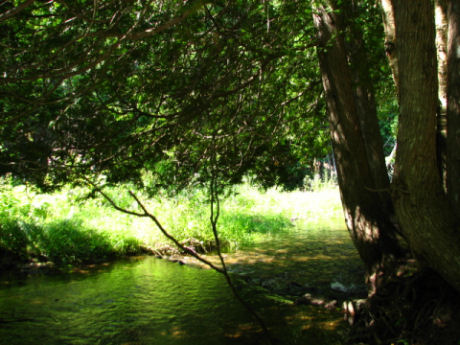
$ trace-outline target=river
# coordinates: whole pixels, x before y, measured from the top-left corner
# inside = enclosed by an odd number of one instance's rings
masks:
[[[236,301],[222,276],[214,271],[198,268],[191,259],[186,259],[186,265],[149,257],[137,257],[110,263],[89,266],[70,273],[56,275],[2,276],[0,283],[0,344],[10,345],[39,344],[120,344],[127,345],[142,344],[175,345],[268,344],[267,340],[246,310]],[[334,291],[333,287],[346,287],[348,295],[362,293],[362,268],[345,230],[329,230],[319,231],[298,230],[260,242],[225,256],[231,271],[244,279],[237,288],[265,320],[273,337],[283,344],[340,344],[345,328],[340,312],[309,305],[296,305],[288,301],[305,292],[323,295],[340,294],[344,291]]]

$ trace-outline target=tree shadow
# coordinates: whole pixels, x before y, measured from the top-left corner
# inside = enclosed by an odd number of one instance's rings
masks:
[[[326,231],[323,235],[319,234],[308,235],[309,230],[305,230],[306,234],[304,236],[288,233],[275,236],[267,241],[247,246],[235,252],[224,254],[225,261],[229,270],[235,277],[243,279],[250,284],[259,286],[273,293],[294,297],[309,293],[317,294],[333,298],[360,298],[366,296],[366,288],[364,282],[364,267],[354,246],[348,236],[347,232],[343,229],[343,235],[336,237],[326,238],[331,235]],[[206,258],[217,263],[217,257],[210,256]],[[186,258],[186,262],[197,263],[191,258]]]

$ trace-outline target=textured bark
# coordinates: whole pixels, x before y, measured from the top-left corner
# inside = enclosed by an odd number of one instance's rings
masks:
[[[398,68],[398,95],[400,110],[395,168],[392,186],[394,205],[402,230],[409,242],[411,249],[420,260],[443,276],[454,287],[460,292],[460,238],[455,218],[443,191],[441,177],[438,170],[436,146],[436,116],[438,104],[437,73],[435,37],[434,8],[432,0],[390,0],[395,21],[393,62]]]
[[[443,118],[446,114],[447,108],[447,34],[448,30],[447,11],[447,0],[436,0],[435,14],[436,32],[437,63],[438,65],[438,84],[439,82],[438,94],[440,105],[439,113]],[[445,137],[445,120],[442,118],[438,120],[438,124],[443,129],[442,133]]]
[[[448,38],[448,121],[447,154],[447,183],[448,193],[451,204],[455,211],[457,217],[460,217],[460,2],[452,0],[449,1],[448,18],[449,23]]]
[[[394,212],[391,199],[389,192],[383,192],[389,188],[389,180],[385,160],[383,148],[383,142],[378,124],[377,111],[371,74],[367,63],[368,57],[363,38],[362,28],[352,19],[358,16],[355,1],[347,1],[342,5],[345,16],[349,19],[344,28],[348,31],[351,38],[346,46],[346,51],[353,84],[354,100],[356,107],[356,113],[359,119],[361,131],[367,158],[376,192],[380,199],[382,209],[386,210],[389,214]]]
[[[388,58],[389,64],[392,71],[394,81],[397,89],[399,85],[398,71],[398,67],[396,63],[395,54],[396,35],[395,28],[395,20],[391,0],[381,0],[382,9],[383,15],[383,21],[385,32],[385,51]]]
[[[437,116],[437,139],[438,169],[442,178],[443,186],[445,193],[447,190],[447,173],[446,163],[447,159],[446,155],[447,145],[446,143],[447,139],[447,65],[447,34],[448,30],[447,11],[447,0],[436,0],[435,7],[436,39],[437,58],[438,70],[438,94],[439,104]]]
[[[361,70],[351,70],[348,61],[342,33],[342,23],[333,1],[329,1],[329,6],[323,5],[316,7],[313,14],[319,42],[318,53],[330,123],[331,136],[337,168],[338,179],[347,226],[360,255],[367,268],[370,289],[378,285],[378,277],[400,253],[395,234],[396,230],[391,221],[391,208],[382,207],[382,200],[390,200],[382,193],[376,193],[379,189],[388,187],[388,179],[385,168],[383,152],[379,150],[372,151],[372,148],[382,144],[375,114],[374,104],[369,97],[370,90],[364,88],[354,88],[353,77],[362,80]],[[362,126],[369,126],[370,131],[363,131]]]

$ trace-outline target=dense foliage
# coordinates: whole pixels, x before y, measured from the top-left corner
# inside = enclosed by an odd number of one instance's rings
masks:
[[[177,2],[171,1],[106,1],[102,3],[52,1],[29,4],[13,15],[0,18],[1,63],[0,137],[1,173],[11,172],[44,186],[70,180],[82,175],[104,173],[111,182],[139,178],[141,170],[146,169],[157,175],[159,185],[184,185],[194,180],[206,180],[213,155],[222,181],[238,182],[248,171],[267,185],[282,183],[292,187],[300,184],[314,158],[324,156],[329,150],[318,68],[314,60],[314,37],[309,6],[303,2],[263,3],[248,1],[222,1],[211,3],[200,1]],[[16,9],[17,2],[8,1],[2,4],[4,13]]]

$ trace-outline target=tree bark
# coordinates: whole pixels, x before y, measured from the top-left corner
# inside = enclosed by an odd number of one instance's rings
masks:
[[[350,42],[345,45],[349,68],[352,79],[352,90],[354,94],[354,100],[356,107],[356,113],[359,119],[364,147],[372,176],[376,192],[380,198],[381,206],[389,215],[394,212],[390,195],[386,190],[389,188],[389,180],[383,148],[383,142],[378,124],[377,111],[373,84],[370,76],[371,74],[367,61],[369,60],[365,46],[362,29],[353,19],[358,16],[355,0],[343,2],[342,6],[344,15],[348,18],[344,28],[352,39],[346,41]]]
[[[450,202],[458,218],[460,218],[460,4],[458,1],[450,0],[448,10],[448,60],[448,90],[447,94],[448,99],[447,124],[448,128],[447,133],[447,187]]]
[[[382,9],[383,17],[383,21],[385,33],[385,52],[389,62],[396,88],[400,87],[399,86],[399,77],[398,67],[396,63],[395,54],[396,33],[395,30],[395,20],[391,0],[381,0]],[[399,95],[399,91],[397,88],[397,92]]]
[[[395,65],[398,72],[398,97],[400,109],[395,170],[392,182],[393,199],[397,216],[403,232],[409,243],[411,249],[418,259],[433,269],[446,279],[453,287],[460,291],[460,238],[455,218],[443,190],[441,177],[438,170],[436,134],[436,118],[438,103],[437,72],[435,38],[434,8],[432,0],[409,1],[405,0],[382,0],[382,4],[394,13],[394,51],[390,57],[390,64]],[[392,7],[388,8],[388,1]]]
[[[447,0],[436,0],[435,14],[436,32],[436,40],[438,71],[438,94],[440,105],[439,113],[442,117],[446,117],[447,105],[447,42],[448,25],[447,14]],[[443,120],[437,122],[445,131],[445,125]]]
[[[447,10],[447,0],[436,0],[435,5],[436,40],[438,72],[438,95],[439,103],[437,115],[437,141],[438,169],[442,178],[443,187],[445,192],[447,191],[447,170],[446,166],[447,134],[447,68],[447,35],[448,31]]]
[[[328,1],[316,6],[313,12],[314,22],[318,35],[319,46],[317,50],[325,93],[330,124],[331,137],[337,169],[338,179],[347,227],[360,256],[367,268],[368,283],[371,293],[375,290],[385,270],[389,271],[395,258],[399,256],[401,251],[396,238],[396,229],[391,221],[391,207],[382,207],[385,199],[391,205],[388,194],[376,193],[389,186],[384,161],[383,150],[371,150],[382,143],[378,129],[375,105],[369,98],[370,90],[360,83],[361,88],[355,88],[353,80],[362,81],[363,75],[360,69],[350,70],[343,35],[343,24],[335,1]]]

